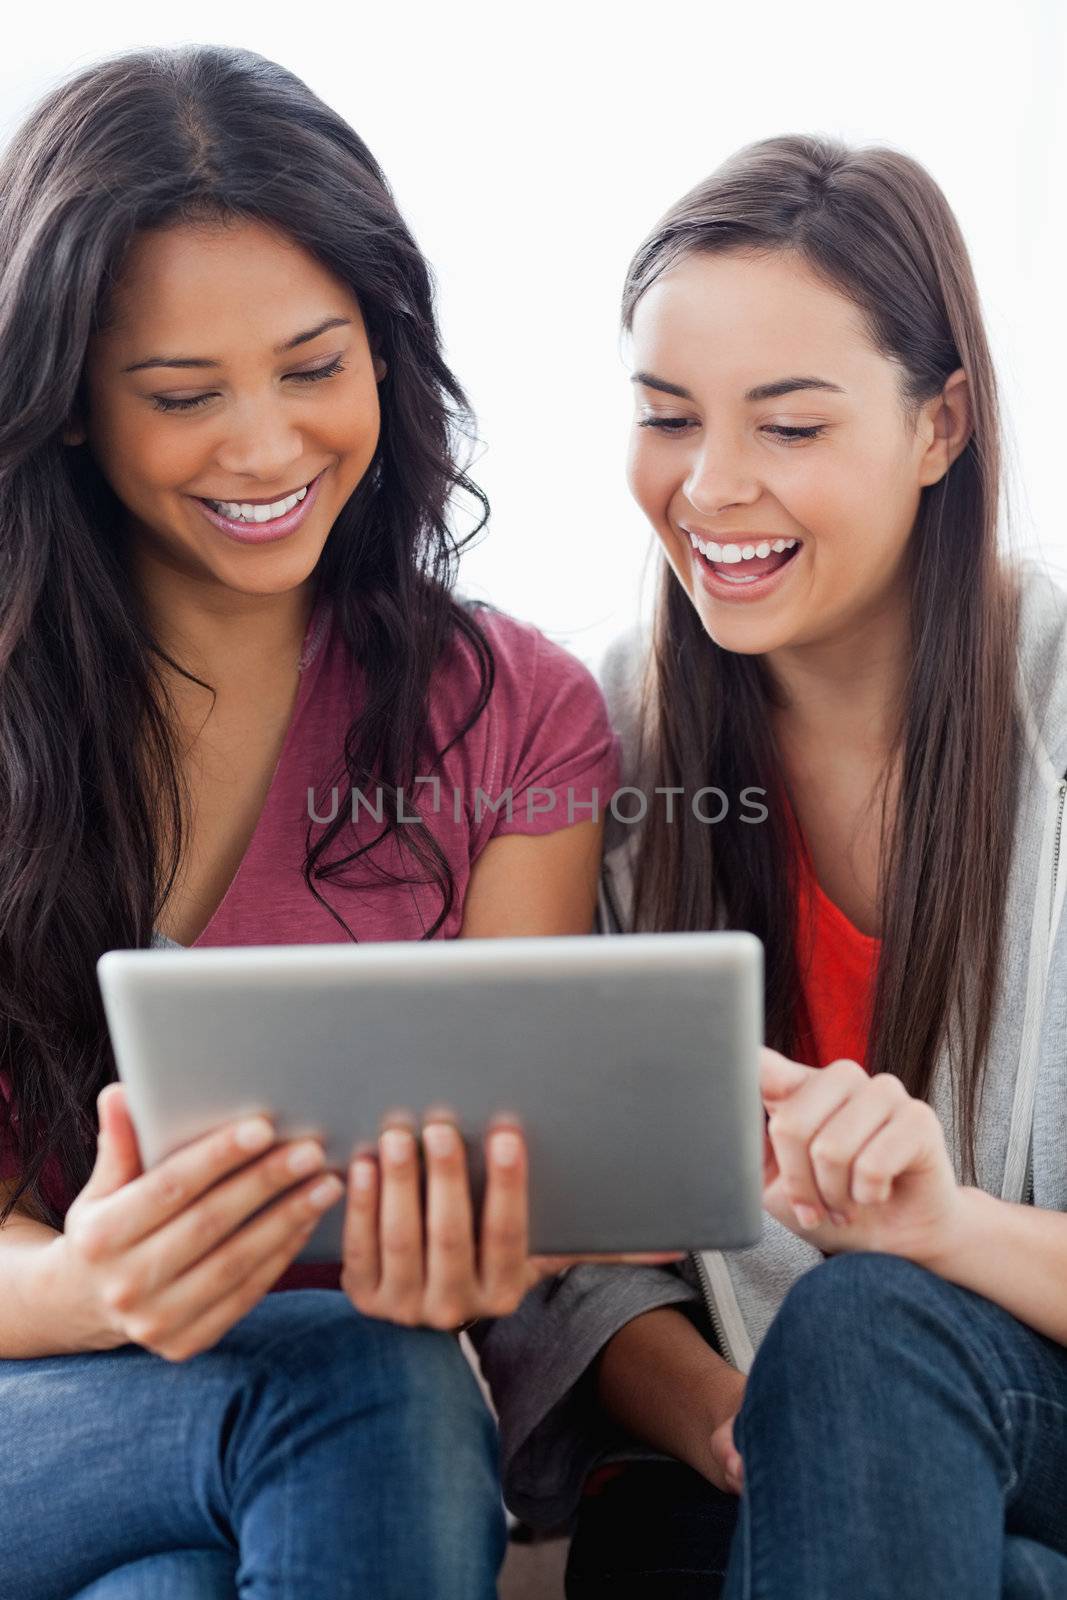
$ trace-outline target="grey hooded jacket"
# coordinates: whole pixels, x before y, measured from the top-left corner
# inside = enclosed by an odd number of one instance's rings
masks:
[[[656,1452],[625,1436],[596,1405],[591,1363],[622,1325],[647,1310],[672,1303],[688,1313],[728,1362],[746,1374],[764,1334],[792,1283],[824,1258],[820,1251],[764,1213],[761,1240],[743,1251],[692,1254],[680,1268],[577,1266],[533,1290],[511,1317],[479,1326],[472,1333],[500,1417],[504,1493],[511,1509],[535,1527],[561,1526],[572,1518],[586,1474],[601,1461],[656,1456]],[[1067,860],[1064,815],[1067,798],[1067,595],[1037,562],[1020,563],[1021,595],[1018,702],[1024,740],[1004,933],[1002,973],[977,1130],[977,1176],[982,1189],[1011,1201],[1030,1200],[1041,1208],[1067,1210]],[[637,696],[648,639],[636,628],[612,645],[601,669],[602,686],[623,747],[624,783],[640,783],[635,771]],[[597,930],[618,933],[628,928],[636,828],[609,820]],[[963,1173],[945,1052],[936,1067],[933,1098],[958,1175]]]

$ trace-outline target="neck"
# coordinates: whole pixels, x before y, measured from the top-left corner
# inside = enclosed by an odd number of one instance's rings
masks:
[[[134,580],[147,624],[160,648],[188,672],[210,684],[222,699],[232,699],[272,682],[280,673],[287,678],[296,670],[314,600],[315,583],[313,575],[293,589],[266,595],[248,594],[157,566],[149,559],[134,563]],[[178,677],[177,684],[194,696],[205,693]]]
[[[769,653],[765,660],[786,704],[774,714],[777,730],[792,744],[810,748],[847,747],[885,758],[897,747],[901,732],[910,657],[908,614],[901,604],[886,605],[835,635],[809,644],[791,646]]]

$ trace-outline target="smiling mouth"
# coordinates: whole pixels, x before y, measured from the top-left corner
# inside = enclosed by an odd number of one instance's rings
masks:
[[[705,541],[691,531],[687,530],[691,545],[710,561],[725,564],[734,564],[748,562],[761,562],[773,555],[792,550],[799,542],[796,538],[765,540],[741,544],[734,542],[722,544],[712,541]]]
[[[202,496],[196,497],[217,513],[234,521],[242,521],[250,523],[263,523],[274,520],[289,513],[304,499],[315,480],[314,478],[297,490],[271,501],[234,501],[216,500]]]

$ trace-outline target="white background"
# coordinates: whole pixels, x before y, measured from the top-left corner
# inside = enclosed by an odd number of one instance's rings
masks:
[[[58,76],[120,48],[192,41],[242,44],[286,64],[352,123],[378,158],[437,277],[448,359],[476,405],[484,447],[474,474],[492,499],[491,529],[465,558],[462,586],[535,623],[594,665],[609,638],[651,598],[650,532],[626,491],[622,468],[631,403],[617,327],[618,297],[629,254],[667,206],[744,142],[785,132],[825,132],[861,142],[887,142],[921,160],[949,196],[972,254],[1005,403],[1017,541],[1067,577],[1067,534],[1061,485],[1067,415],[1063,305],[1067,58],[1063,0],[1022,0],[1006,5],[771,0],[754,5],[545,2],[522,10],[506,3],[286,5],[190,0],[172,9],[100,0],[95,4],[20,6],[7,16],[0,74],[0,131],[5,135]]]

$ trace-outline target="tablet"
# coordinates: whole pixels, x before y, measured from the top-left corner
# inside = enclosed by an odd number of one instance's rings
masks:
[[[444,1105],[453,1113],[466,1142],[476,1200],[483,1185],[482,1137],[495,1112],[517,1115],[528,1141],[530,1172],[530,1249],[535,1253],[658,1251],[748,1247],[760,1238],[763,1120],[757,1073],[762,1024],[763,949],[755,935],[725,932],[489,939],[105,952],[97,966],[112,1044],[146,1167],[220,1123],[261,1111],[272,1116],[280,1140],[313,1134],[324,1142],[329,1164],[344,1172],[357,1145],[376,1138],[385,1113]],[[297,1259],[340,1259],[344,1200],[323,1218]]]

